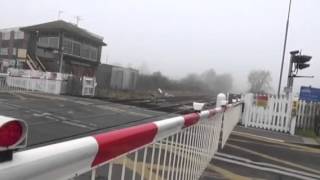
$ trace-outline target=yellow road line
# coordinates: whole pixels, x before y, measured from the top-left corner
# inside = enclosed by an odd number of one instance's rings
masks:
[[[244,151],[255,155],[260,156],[264,158],[278,162],[284,164],[294,167],[298,168],[311,172],[318,174],[319,174],[320,171],[318,170],[314,170],[316,169],[306,167],[298,164],[287,161],[277,158],[264,154],[260,153],[257,152],[246,148],[243,148],[239,146],[230,144],[226,144],[226,146],[227,146]]]
[[[210,170],[214,171],[220,174],[224,177],[228,179],[241,180],[250,180],[254,178],[251,178],[239,175],[227,170],[214,165],[209,164],[207,168]]]
[[[316,153],[320,153],[320,150],[315,148],[308,147],[300,145],[292,144],[280,141],[275,140],[270,138],[266,138],[259,136],[258,136],[248,133],[237,132],[233,131],[232,133],[237,135],[245,137],[256,140],[267,142],[275,144],[285,145],[286,146],[293,147],[298,149],[302,149],[306,152]]]
[[[296,151],[305,152],[309,152],[304,149],[302,149],[299,147],[290,147],[289,145],[289,147],[285,145],[275,144],[268,144],[264,143],[263,146],[275,147],[276,148],[287,149]],[[229,138],[228,141],[229,142],[231,141],[245,143],[252,144],[256,144],[258,145],[262,143],[260,143],[252,141],[244,140],[243,140],[235,138]]]
[[[134,163],[131,159],[127,157],[123,157],[123,158],[121,158],[114,160],[112,163],[120,165],[124,164],[123,163],[123,159],[124,158],[126,158],[126,160],[125,164],[126,168],[127,168],[133,171]],[[139,174],[141,177],[142,173],[142,169],[143,165],[142,164],[144,163],[140,162],[137,162],[136,165],[136,169],[135,173]],[[156,177],[157,175],[155,173],[154,174],[150,168],[145,168],[144,173],[144,177],[149,177],[149,174],[152,173],[152,177]],[[159,177],[158,175],[158,179],[161,179],[160,175]],[[147,167],[149,166],[144,166]]]

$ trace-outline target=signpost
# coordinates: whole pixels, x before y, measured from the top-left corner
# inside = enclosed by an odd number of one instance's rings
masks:
[[[301,86],[300,91],[299,99],[302,100],[316,102],[320,102],[320,90],[319,88],[315,88],[311,87]]]

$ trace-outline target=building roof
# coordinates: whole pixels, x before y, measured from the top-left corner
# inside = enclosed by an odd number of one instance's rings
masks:
[[[56,31],[60,30],[70,32],[82,37],[87,38],[96,42],[103,46],[107,44],[103,42],[103,37],[100,36],[90,32],[71,23],[66,22],[62,20],[58,20],[56,21],[55,21],[39,24],[25,27],[19,28],[23,31],[29,32],[34,31]]]

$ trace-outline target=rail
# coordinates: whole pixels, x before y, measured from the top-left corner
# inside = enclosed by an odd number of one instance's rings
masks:
[[[171,118],[95,135],[19,152],[14,153],[12,161],[5,162],[0,164],[0,179],[13,180],[30,180],[71,179],[75,180],[90,179],[94,180],[100,178],[109,179],[154,179],[158,180],[167,179],[198,179],[207,166],[218,149],[219,145],[219,139],[222,138],[222,143],[224,144],[241,115],[242,103],[235,103],[235,104],[219,107],[212,109]]]

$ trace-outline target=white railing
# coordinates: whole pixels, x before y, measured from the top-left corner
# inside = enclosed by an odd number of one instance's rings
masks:
[[[72,179],[76,180],[89,179],[93,180],[97,178],[122,180],[127,179],[153,179],[158,180],[169,179],[180,180],[198,179],[218,149],[220,135],[223,115],[224,115],[223,141],[229,136],[235,124],[239,119],[241,115],[241,104],[236,104],[195,113],[140,125],[77,139],[20,152],[15,153],[12,161],[0,164],[0,179],[13,180],[29,180]]]
[[[297,103],[296,111],[297,115],[296,120],[296,128],[301,129],[314,129],[317,123],[320,123],[320,120],[316,119],[317,115],[319,116],[320,114],[320,102],[308,102],[300,100],[300,101],[295,102]],[[319,121],[319,122],[315,122],[318,121]]]
[[[67,90],[67,78],[71,75],[65,74],[48,72],[44,72],[28,70],[13,69],[9,69],[7,74],[0,74],[0,92],[17,92],[34,91],[52,94],[65,94]]]
[[[292,96],[287,96],[283,95],[279,96],[273,95],[259,95],[247,94],[244,98],[245,107],[242,122],[245,127],[254,127],[269,130],[281,132],[289,132],[290,134],[294,134],[295,125],[295,117],[291,117],[292,109]],[[264,97],[260,99],[260,97]]]
[[[222,140],[221,144],[222,148],[223,148],[226,142],[234,128],[240,121],[242,113],[242,105],[238,104],[238,105],[230,105],[233,106],[232,108],[228,108],[229,104],[227,107],[225,113],[224,113],[222,131]]]

